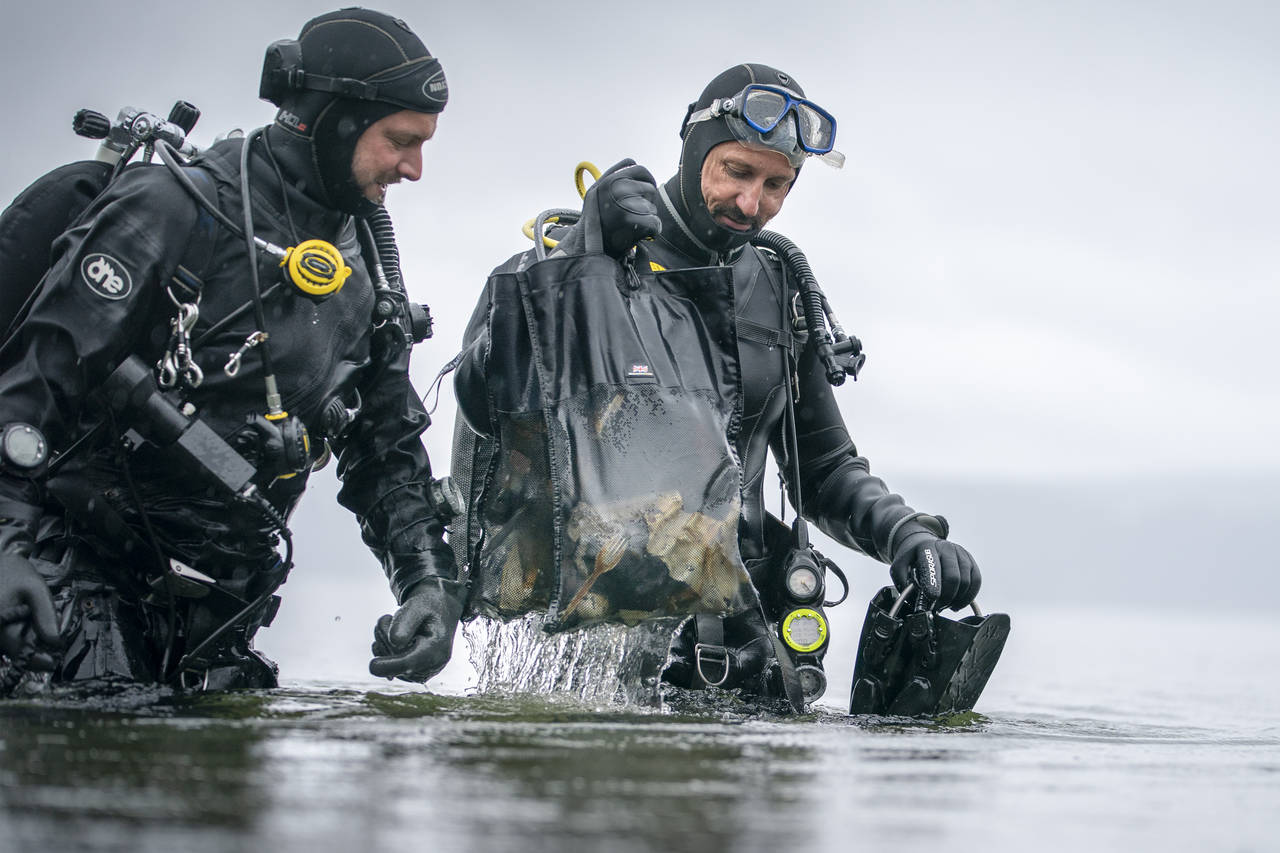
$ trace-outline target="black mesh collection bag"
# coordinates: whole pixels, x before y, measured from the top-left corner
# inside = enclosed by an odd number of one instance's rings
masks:
[[[454,543],[471,567],[471,611],[506,619],[533,611],[548,613],[548,630],[564,630],[601,622],[632,624],[648,618],[699,613],[734,614],[759,605],[737,547],[741,472],[733,447],[741,410],[741,388],[734,325],[731,271],[717,267],[639,274],[601,254],[547,259],[518,272],[497,273],[490,278],[489,346],[485,364],[493,438],[477,437],[461,426],[455,440],[454,473],[469,498],[466,522],[453,530]]]

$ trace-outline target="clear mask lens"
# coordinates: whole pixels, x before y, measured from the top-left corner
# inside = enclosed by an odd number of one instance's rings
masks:
[[[833,123],[827,118],[807,104],[796,104],[795,110],[799,123],[801,135],[808,149],[816,153],[824,153],[833,147]]]
[[[784,153],[793,168],[799,168],[807,156],[815,155],[835,168],[841,168],[844,156],[833,150],[836,127],[835,119],[820,107],[788,90],[752,83],[737,96],[715,101],[710,107],[691,113],[687,120],[689,124],[723,118],[736,138],[745,144],[765,147]]]
[[[748,93],[742,108],[742,115],[748,122],[762,132],[768,132],[776,126],[787,110],[787,100],[783,95],[768,91],[756,90]]]

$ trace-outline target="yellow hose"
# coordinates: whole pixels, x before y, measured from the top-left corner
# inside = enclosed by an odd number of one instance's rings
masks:
[[[583,173],[590,173],[594,181],[599,179],[601,175],[601,171],[592,163],[588,161],[582,161],[575,167],[574,176],[575,185],[580,198],[585,198],[586,188],[583,178]]]
[[[583,177],[584,173],[589,173],[594,181],[599,179],[601,175],[599,168],[589,161],[582,161],[575,167],[574,174],[575,186],[580,198],[585,198],[587,188]],[[537,240],[533,232],[536,217],[525,222],[521,229],[524,236],[532,241]],[[551,249],[557,246],[559,242],[543,234],[542,238],[544,247]],[[559,222],[559,217],[552,216],[546,219],[547,223]]]
[[[536,239],[534,235],[534,225],[536,221],[536,217],[527,221],[522,227],[522,234],[532,241]],[[543,244],[548,248],[555,248],[559,242],[543,234]],[[553,216],[546,219],[547,223],[559,222],[559,217]]]

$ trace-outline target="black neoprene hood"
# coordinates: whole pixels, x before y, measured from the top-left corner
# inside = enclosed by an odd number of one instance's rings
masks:
[[[305,153],[302,178],[304,191],[323,204],[357,215],[368,215],[378,206],[364,198],[350,171],[357,140],[371,124],[402,109],[431,114],[442,112],[448,100],[448,87],[441,64],[403,21],[380,12],[350,7],[314,18],[303,27],[297,40],[278,41],[267,49],[261,94],[279,106],[271,142],[281,141],[286,161]]]
[[[701,187],[701,172],[706,157],[713,148],[725,142],[738,140],[724,120],[706,121],[689,124],[688,119],[695,112],[709,107],[714,100],[735,96],[749,84],[758,83],[783,86],[803,98],[805,92],[791,76],[773,67],[757,63],[742,63],[722,72],[707,85],[697,100],[690,104],[681,125],[680,135],[683,141],[678,170],[678,193],[668,193],[680,216],[690,228],[696,238],[709,248],[721,252],[727,252],[746,244],[758,233],[757,229],[741,232],[720,225],[713,220],[704,202]]]

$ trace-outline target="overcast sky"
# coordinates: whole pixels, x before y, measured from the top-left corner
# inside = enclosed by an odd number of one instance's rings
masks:
[[[452,93],[418,185],[393,187],[390,198],[409,290],[436,315],[436,338],[416,351],[415,376],[422,390],[452,353],[488,270],[525,245],[518,226],[542,209],[576,204],[571,169],[584,158],[604,167],[627,155],[649,166],[661,182],[675,170],[683,110],[712,76],[738,61],[762,61],[786,70],[839,119],[837,146],[849,159],[841,172],[810,162],[773,225],[803,247],[846,328],[863,339],[869,360],[862,380],[838,392],[859,448],[893,486],[895,476],[999,477],[1049,482],[1095,475],[1280,474],[1280,387],[1272,354],[1280,300],[1280,7],[1268,2],[1077,2],[1006,0],[988,2],[608,3],[571,0],[554,4],[381,2],[380,8],[402,16],[443,62]],[[9,199],[40,173],[95,150],[70,132],[71,114],[84,105],[110,114],[127,104],[163,113],[179,97],[204,110],[193,141],[206,146],[222,130],[266,124],[274,109],[255,98],[264,47],[331,5],[291,0],[205,4],[7,2],[0,42],[8,131],[0,171],[0,198]],[[453,413],[446,393],[428,440],[437,469],[445,469]]]
[[[869,358],[864,380],[841,393],[859,445],[883,470],[1072,474],[1101,465],[1119,471],[1280,468],[1280,409],[1269,335],[1280,312],[1280,166],[1280,10],[1266,2],[912,2],[781,4],[751,3],[556,4],[388,2],[442,59],[452,92],[419,185],[394,188],[390,197],[410,289],[433,306],[439,333],[417,356],[417,374],[427,378],[450,355],[487,270],[523,244],[517,227],[540,209],[576,203],[570,172],[584,158],[605,166],[627,155],[647,164],[661,181],[674,170],[683,108],[715,73],[740,60],[769,62],[788,71],[837,116],[844,171],[811,162],[774,225],[804,248],[845,325],[864,339]],[[330,6],[305,1],[156,7],[148,3],[51,3],[8,5],[0,43],[10,129],[0,170],[0,197],[9,198],[38,174],[95,148],[69,132],[69,117],[82,105],[113,113],[124,103],[161,112],[180,97],[204,109],[194,140],[205,145],[221,130],[265,124],[274,110],[255,98],[263,48]]]

